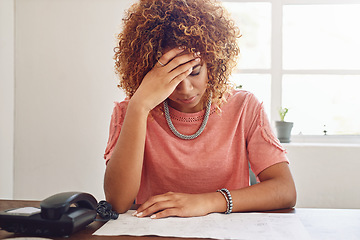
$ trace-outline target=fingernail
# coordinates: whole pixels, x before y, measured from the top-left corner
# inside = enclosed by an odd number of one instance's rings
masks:
[[[155,213],[154,215],[151,215],[150,217],[151,219],[155,219],[156,217]]]
[[[131,215],[136,216],[138,212],[136,211]]]
[[[200,61],[200,58],[196,58],[195,61]]]
[[[197,52],[193,54],[195,58],[198,57],[200,57],[200,52]]]
[[[143,212],[141,212],[135,215],[138,217],[141,217],[143,214]]]
[[[185,49],[185,46],[179,46],[178,49],[183,50]]]
[[[193,68],[191,66],[191,69],[190,67],[188,71],[191,72],[192,72]]]

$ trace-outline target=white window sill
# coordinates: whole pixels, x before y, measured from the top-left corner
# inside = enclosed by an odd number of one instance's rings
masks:
[[[284,143],[285,147],[286,145],[299,146],[315,146],[324,147],[328,146],[335,147],[337,146],[342,147],[360,147],[360,136],[358,135],[292,135],[291,138],[291,142],[289,143]]]

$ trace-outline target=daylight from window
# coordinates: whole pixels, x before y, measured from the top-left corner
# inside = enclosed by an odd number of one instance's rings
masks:
[[[285,120],[294,122],[293,135],[301,134],[308,135],[360,135],[360,96],[358,92],[360,88],[360,33],[357,29],[360,22],[360,4],[311,4],[311,0],[303,4],[299,4],[294,0],[291,5],[282,4],[274,6],[271,1],[261,2],[247,2],[241,1],[224,2],[225,6],[232,15],[240,29],[242,36],[239,41],[241,52],[238,67],[230,79],[237,85],[241,85],[243,89],[253,92],[263,102],[267,112],[275,112],[273,108],[280,108],[274,102],[274,98],[271,94],[275,87],[281,96],[281,105],[288,108],[289,112]],[[282,7],[279,16],[272,16],[273,7]],[[273,36],[273,28],[281,28],[281,34]],[[281,48],[275,48],[271,41],[282,42]],[[272,79],[275,71],[281,72],[279,79]],[[273,123],[278,116],[270,116]],[[281,69],[274,69],[274,65],[281,66]]]

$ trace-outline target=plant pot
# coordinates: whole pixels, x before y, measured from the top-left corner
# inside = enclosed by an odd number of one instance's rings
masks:
[[[291,131],[293,127],[293,122],[277,121],[276,120],[275,125],[277,132],[277,136],[281,143],[289,143],[290,141]]]

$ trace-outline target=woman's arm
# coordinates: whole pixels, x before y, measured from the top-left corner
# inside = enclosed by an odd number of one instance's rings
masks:
[[[140,177],[142,169],[146,131],[146,124],[148,112],[143,110],[137,105],[130,101],[127,109],[121,131],[117,142],[114,148],[112,156],[107,165],[105,173],[104,183],[105,199],[113,205],[113,209],[121,213],[126,212],[131,206],[137,194],[140,184]]]
[[[269,167],[259,174],[260,183],[254,185],[250,187],[240,190],[231,192],[234,203],[234,211],[262,211],[295,207],[296,199],[296,191],[294,182],[289,168],[287,162],[282,162]]]
[[[258,176],[261,182],[255,185],[245,188],[231,191],[233,202],[233,212],[262,211],[287,208],[293,207],[296,202],[296,191],[294,182],[287,163],[283,162],[269,167],[263,171]],[[170,216],[180,216],[184,217],[199,216],[214,212],[225,212],[227,207],[225,199],[221,193],[213,192],[214,193],[197,194],[169,193],[152,197],[146,202],[139,207],[135,215],[139,217],[150,216],[153,218],[160,218]]]
[[[199,63],[199,58],[191,54],[178,55],[185,49],[181,48],[174,48],[163,55],[159,60],[166,66],[162,66],[157,63],[152,70],[147,73],[138,89],[129,101],[124,120],[119,137],[113,151],[111,158],[108,163],[105,171],[104,186],[105,195],[108,202],[110,202],[115,210],[121,213],[126,212],[131,206],[139,190],[142,170],[147,122],[147,118],[150,111],[164,100],[175,90],[176,86],[190,74],[193,66]]]

